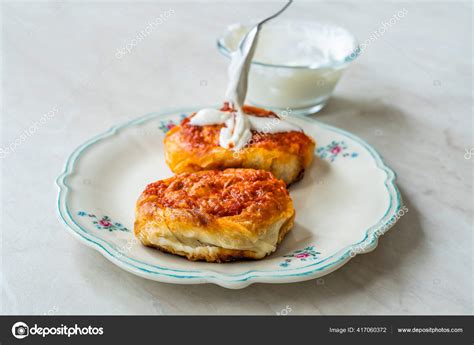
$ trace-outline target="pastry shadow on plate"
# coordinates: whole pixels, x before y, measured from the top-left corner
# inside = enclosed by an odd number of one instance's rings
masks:
[[[317,188],[317,185],[324,183],[324,179],[327,174],[329,174],[331,166],[329,162],[320,158],[317,154],[315,154],[312,163],[304,173],[304,176],[298,181],[291,184],[288,188],[290,193],[302,190],[306,190],[309,188]]]

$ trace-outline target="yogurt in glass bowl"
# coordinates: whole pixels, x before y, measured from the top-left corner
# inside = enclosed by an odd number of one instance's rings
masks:
[[[333,24],[308,21],[275,21],[264,26],[260,33],[255,53],[250,70],[247,98],[247,102],[254,105],[276,111],[290,111],[294,114],[310,115],[322,109],[330,97],[343,72],[347,67],[358,55],[360,51],[357,41],[351,33],[342,27]],[[218,49],[227,57],[237,49],[240,41],[250,29],[251,25],[231,24],[217,43]]]

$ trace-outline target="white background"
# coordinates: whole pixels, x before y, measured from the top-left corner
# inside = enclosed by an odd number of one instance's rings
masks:
[[[347,265],[323,279],[288,285],[257,284],[242,290],[232,291],[214,285],[180,286],[147,281],[122,271],[93,250],[77,242],[63,227],[56,214],[56,189],[54,182],[70,152],[84,141],[114,125],[163,108],[216,104],[222,101],[226,84],[227,60],[217,52],[215,39],[229,23],[265,17],[283,2],[198,2],[147,3],[143,2],[33,3],[3,2],[1,6],[2,36],[2,99],[1,148],[9,146],[46,113],[56,108],[55,115],[1,159],[1,313],[10,314],[276,314],[289,306],[292,314],[472,314],[473,157],[465,160],[464,154],[473,147],[472,94],[472,3],[451,3],[312,2],[298,1],[285,13],[286,18],[327,20],[346,26],[363,42],[403,7],[408,13],[370,45],[345,74],[328,106],[316,117],[320,120],[348,130],[365,139],[376,148],[399,175],[398,183],[409,211],[392,230],[383,237],[375,252],[358,256]],[[124,47],[153,20],[171,8],[175,13],[120,59],[116,58],[117,49]]]

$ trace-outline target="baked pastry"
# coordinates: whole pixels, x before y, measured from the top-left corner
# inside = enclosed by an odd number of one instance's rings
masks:
[[[293,226],[295,214],[292,201],[283,181],[277,179],[270,173],[262,170],[244,169],[227,169],[222,171],[212,170],[193,173],[184,173],[149,184],[137,201],[134,231],[136,236],[144,245],[157,248],[163,251],[183,256],[190,260],[204,260],[210,262],[223,262],[246,258],[253,259],[261,259],[276,250],[277,246]]]
[[[276,133],[269,133],[252,131],[252,138],[244,148],[238,151],[234,151],[220,146],[219,141],[220,131],[225,124],[198,126],[189,123],[195,112],[182,121],[180,125],[173,128],[168,132],[164,140],[165,148],[165,158],[168,165],[174,173],[192,172],[215,169],[220,170],[228,168],[245,168],[260,169],[272,172],[276,177],[283,180],[288,185],[302,178],[305,169],[311,164],[315,147],[315,141],[302,131],[291,131]],[[245,105],[242,110],[247,114],[259,117],[269,117],[279,119],[275,113],[259,108]],[[227,102],[221,110],[231,112]]]

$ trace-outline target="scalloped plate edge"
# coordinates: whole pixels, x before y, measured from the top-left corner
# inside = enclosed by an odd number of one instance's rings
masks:
[[[394,215],[398,213],[403,205],[400,193],[395,183],[396,173],[386,165],[378,152],[362,139],[346,131],[304,116],[294,116],[305,121],[314,123],[325,128],[346,136],[362,145],[371,155],[374,159],[378,168],[386,173],[385,185],[390,196],[391,202],[384,216],[373,226],[366,230],[364,238],[360,241],[349,246],[328,257],[325,265],[316,264],[285,271],[276,271],[285,274],[267,275],[265,271],[250,271],[236,275],[227,275],[208,270],[194,271],[189,271],[189,275],[184,275],[185,271],[166,269],[156,266],[159,271],[153,271],[138,266],[116,250],[106,241],[96,237],[74,222],[67,210],[66,199],[69,188],[65,183],[65,179],[72,173],[76,161],[84,150],[88,147],[99,141],[116,134],[119,130],[163,116],[181,113],[188,113],[202,107],[194,107],[190,108],[177,108],[151,113],[116,126],[90,139],[75,149],[66,161],[63,171],[56,181],[58,187],[57,210],[59,217],[71,234],[83,243],[99,252],[110,261],[127,271],[144,278],[167,283],[190,284],[196,284],[213,283],[227,288],[236,289],[243,288],[254,283],[287,283],[303,281],[321,277],[336,270],[345,264],[356,255],[371,252],[377,247],[380,235],[376,235],[377,230],[385,226],[384,235],[399,220]],[[388,226],[387,219],[392,220]]]

